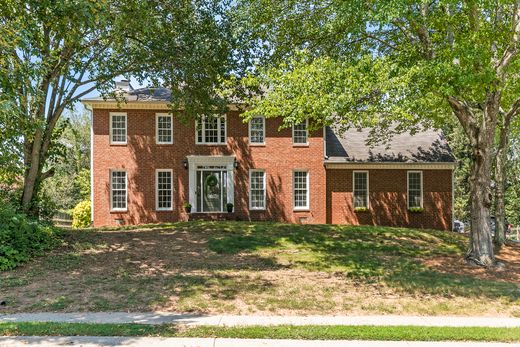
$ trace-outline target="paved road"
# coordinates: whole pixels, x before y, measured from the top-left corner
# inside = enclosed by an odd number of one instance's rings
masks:
[[[61,346],[76,346],[89,347],[112,346],[139,347],[230,347],[264,347],[268,346],[285,347],[404,347],[506,347],[519,346],[519,344],[493,343],[446,342],[410,342],[388,341],[347,341],[343,340],[333,341],[328,341],[276,340],[243,339],[205,338],[163,338],[137,337],[0,337],[0,347],[36,346],[40,347]]]
[[[394,316],[390,315],[376,316],[240,316],[220,315],[208,316],[168,313],[144,313],[101,312],[97,313],[31,313],[0,315],[0,322],[48,322],[109,323],[174,324],[183,324],[191,326],[210,325],[230,326],[273,325],[287,324],[292,325],[365,325],[388,326],[412,325],[419,326],[450,326],[454,327],[471,326],[494,327],[520,327],[520,318],[476,317],[430,316]]]

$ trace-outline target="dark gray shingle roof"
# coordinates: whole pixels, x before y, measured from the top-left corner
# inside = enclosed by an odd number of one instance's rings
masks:
[[[137,89],[132,89],[125,93],[122,93],[121,96],[126,99],[127,102],[169,102],[171,98],[171,93],[170,89],[164,88],[141,88]],[[101,96],[90,98],[85,98],[81,101],[112,101],[115,99],[109,98],[110,99],[105,99]]]
[[[455,160],[446,140],[440,131],[432,130],[421,131],[413,135],[409,133],[404,133],[395,135],[390,139],[389,143],[382,144],[378,144],[372,147],[366,143],[369,136],[369,129],[351,129],[341,132],[334,130],[330,127],[326,127],[326,148],[327,162],[416,162],[420,163],[431,162],[454,162]]]

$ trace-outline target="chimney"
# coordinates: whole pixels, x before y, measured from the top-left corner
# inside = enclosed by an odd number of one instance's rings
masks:
[[[115,86],[116,90],[119,90],[124,92],[128,92],[133,89],[129,82],[129,80],[125,79],[121,79],[123,80],[117,81],[115,82]]]

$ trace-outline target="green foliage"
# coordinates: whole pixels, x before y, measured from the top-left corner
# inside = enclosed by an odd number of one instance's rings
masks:
[[[72,225],[73,228],[85,228],[91,225],[91,203],[88,199],[77,204],[74,209],[72,215],[73,220]]]
[[[11,269],[37,255],[43,254],[42,252],[50,249],[58,243],[57,231],[49,225],[45,225],[29,219],[23,214],[17,213],[8,205],[3,204],[0,208],[0,271]]]
[[[408,209],[410,211],[408,212],[415,213],[420,213],[424,212],[424,208],[420,207],[412,207]]]
[[[74,182],[75,184],[78,188],[80,196],[83,199],[89,199],[91,194],[91,183],[90,170],[88,169],[82,169],[77,175]]]
[[[368,207],[355,207],[354,210],[356,212],[367,212],[369,211]]]

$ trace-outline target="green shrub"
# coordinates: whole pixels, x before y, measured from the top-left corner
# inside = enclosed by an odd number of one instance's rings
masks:
[[[88,199],[77,204],[73,210],[72,215],[73,220],[72,225],[73,228],[84,228],[90,226],[91,222],[91,203]]]
[[[11,269],[15,267],[19,264],[28,260],[32,257],[40,254],[45,251],[50,249],[59,243],[57,232],[51,225],[41,224],[36,221],[29,220],[24,214],[15,212],[13,208],[7,204],[0,205],[0,271]]]

